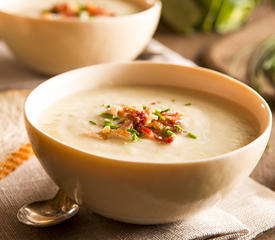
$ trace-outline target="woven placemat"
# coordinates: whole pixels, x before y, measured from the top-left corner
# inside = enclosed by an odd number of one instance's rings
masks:
[[[29,143],[24,125],[23,113],[23,109],[24,101],[31,90],[12,90],[8,91],[0,92],[0,153],[0,180],[2,179],[14,170],[32,155],[33,153],[32,149]]]

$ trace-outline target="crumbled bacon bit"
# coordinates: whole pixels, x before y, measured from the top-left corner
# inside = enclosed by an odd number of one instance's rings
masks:
[[[150,135],[151,134],[151,130],[147,128],[143,127],[142,130],[142,132],[146,133],[144,134]]]
[[[167,143],[171,143],[176,139],[174,137],[170,137],[163,140]]]
[[[105,9],[101,7],[97,7],[95,4],[91,3],[87,3],[86,6],[87,11],[92,15],[95,16],[100,16],[98,15],[105,16],[114,16],[114,13],[111,13],[109,12]]]
[[[153,110],[148,106],[143,106],[140,104],[136,105],[118,105],[111,108],[106,109],[106,111],[100,114],[103,117],[107,117],[109,118],[104,120],[104,128],[95,134],[103,139],[106,139],[113,136],[117,137],[121,137],[125,139],[130,140],[136,141],[141,138],[146,138],[154,140],[159,142],[166,143],[171,143],[174,141],[177,134],[182,134],[184,130],[183,129],[183,115],[178,112],[174,112],[169,109],[161,111],[157,109]],[[92,135],[90,132],[89,136],[94,136],[94,132]]]

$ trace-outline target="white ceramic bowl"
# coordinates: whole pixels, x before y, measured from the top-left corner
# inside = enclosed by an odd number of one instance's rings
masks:
[[[201,68],[157,63],[140,62],[132,63],[106,64],[88,67],[68,72],[55,77],[38,86],[29,96],[25,105],[25,112],[26,126],[34,152],[49,175],[70,197],[80,204],[84,204],[93,211],[104,216],[126,222],[142,224],[150,224],[165,223],[187,218],[213,205],[224,197],[236,184],[249,175],[262,155],[270,135],[271,125],[271,112],[266,102],[253,90],[244,84],[225,75],[209,70]],[[253,142],[232,152],[206,159],[183,162],[133,162],[100,157],[72,147],[52,137],[38,127],[37,120],[41,113],[52,103],[69,94],[103,85],[109,88],[118,84],[143,84],[164,85],[189,88],[209,92],[238,103],[250,111],[260,123],[260,134]]]
[[[58,0],[50,0],[46,1],[38,0],[5,0],[0,2],[0,34],[12,51],[21,62],[30,68],[36,71],[48,74],[56,74],[76,68],[94,64],[118,61],[130,60],[136,58],[146,46],[155,31],[159,20],[161,9],[161,4],[160,0],[129,0],[140,4],[144,6],[146,10],[133,14],[125,16],[94,18],[88,21],[82,21],[75,19],[70,19],[50,20],[37,17],[31,17],[18,14],[30,8],[41,9],[44,5]]]

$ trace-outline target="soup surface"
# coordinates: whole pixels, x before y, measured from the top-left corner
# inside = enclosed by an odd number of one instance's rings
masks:
[[[142,86],[117,86],[117,87],[93,89],[75,93],[57,101],[47,108],[41,115],[38,122],[40,128],[49,135],[69,145],[97,155],[123,160],[132,161],[161,162],[196,160],[211,157],[232,151],[246,145],[255,139],[259,133],[259,126],[255,118],[245,109],[234,103],[219,97],[198,91],[168,87]],[[157,120],[160,112],[163,116],[180,112],[182,132],[178,134],[170,133],[174,138],[173,142],[167,143],[147,137],[127,138],[112,136],[105,138],[97,137],[96,133],[101,133],[109,121],[104,114],[117,106],[140,106],[144,109],[151,109]],[[120,119],[116,119],[114,131],[118,128]],[[128,130],[129,134],[133,136],[133,132]],[[168,128],[172,130],[173,126]]]
[[[89,18],[81,17],[85,15],[80,13],[88,12],[86,14],[92,17],[95,16],[117,16],[128,15],[136,13],[144,10],[146,8],[130,0],[68,0],[49,0],[47,1],[33,1],[33,4],[19,4],[18,6],[14,6],[10,11],[21,15],[25,15],[29,16],[38,17],[44,12],[48,12],[57,13],[64,13],[66,14],[60,14],[61,17],[80,17],[85,20]],[[78,11],[77,7],[81,7],[81,11]],[[74,12],[79,12],[79,14],[75,15]],[[53,9],[56,5],[57,9]],[[88,10],[86,7],[89,5]],[[60,15],[58,14],[52,14],[55,15]],[[102,14],[107,13],[109,14]]]

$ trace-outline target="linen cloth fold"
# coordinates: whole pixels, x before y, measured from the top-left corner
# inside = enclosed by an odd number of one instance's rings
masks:
[[[171,240],[185,240],[196,239],[200,240],[211,239],[219,240],[240,239],[246,240],[254,238],[258,234],[267,230],[275,226],[275,193],[251,179],[248,178],[225,199],[214,207],[204,211],[185,222],[184,221],[165,225],[141,226],[122,223],[111,220],[92,213],[86,209],[82,208],[77,216],[66,222],[57,226],[49,228],[41,229],[32,228],[19,223],[16,217],[17,210],[23,205],[30,202],[50,198],[56,193],[57,187],[50,179],[40,165],[37,158],[33,157],[14,172],[4,179],[0,181],[0,240],[19,239],[25,239],[29,240],[36,239],[64,239],[68,240],[72,239],[115,240]],[[0,42],[0,82],[2,90],[13,87],[22,88],[35,86],[48,77],[31,73],[22,67],[10,54],[3,43]],[[145,51],[140,55],[139,60],[144,60],[168,62],[191,66],[195,64],[176,53],[154,40],[152,40]]]

